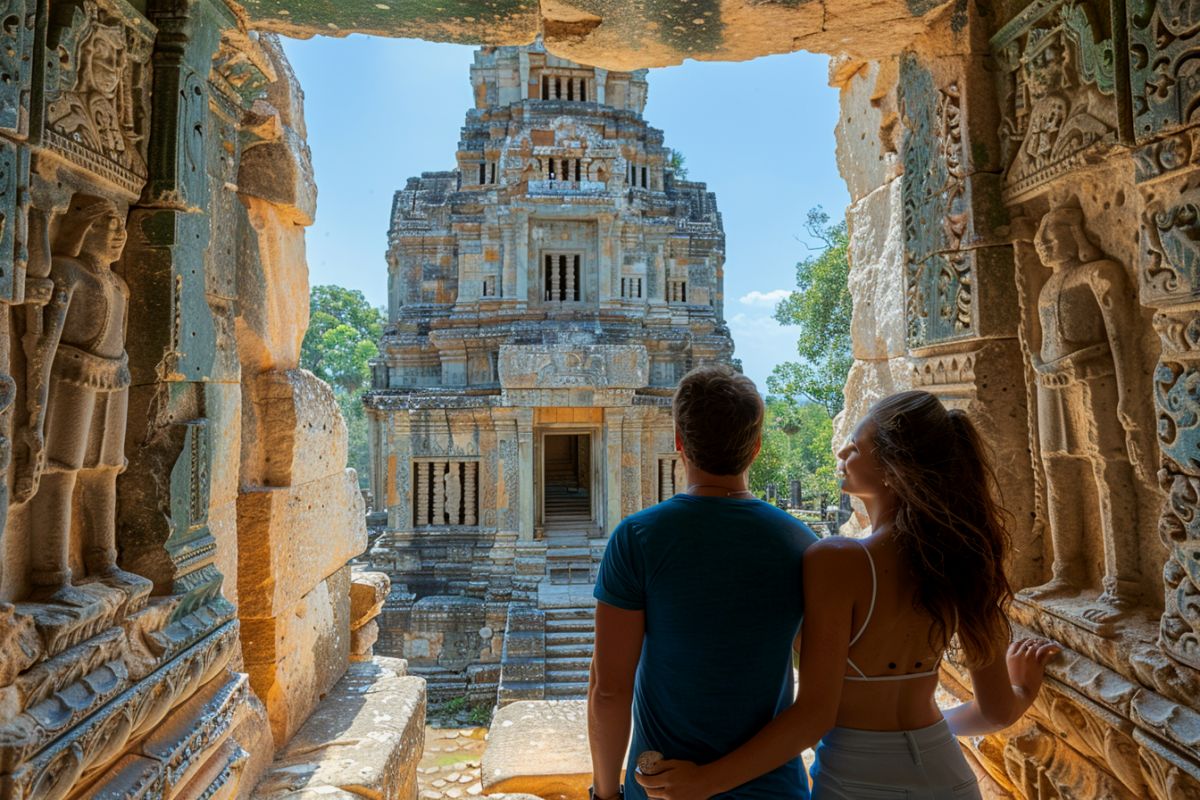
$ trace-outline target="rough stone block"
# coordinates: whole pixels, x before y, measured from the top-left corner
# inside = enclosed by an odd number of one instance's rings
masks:
[[[423,750],[425,715],[425,680],[405,675],[404,662],[386,658],[377,658],[350,666],[345,675],[278,756],[252,796],[258,800],[298,800],[302,798],[376,798],[380,800],[408,800],[417,796],[416,771]]]
[[[903,212],[900,181],[892,181],[853,204],[847,211],[850,270],[848,282],[853,301],[851,328],[852,352],[857,359],[883,359],[904,355],[906,332],[904,286],[896,277],[903,274],[904,260]]]
[[[363,552],[367,544],[363,500],[355,482],[353,469],[323,479],[281,489],[257,489],[244,492],[238,499],[238,590],[243,618],[274,618],[294,605],[317,584],[343,567],[348,560]]]
[[[349,568],[345,567],[321,583],[294,606],[283,610],[278,616],[264,619],[242,618],[241,635],[245,664],[253,689],[266,705],[272,731],[277,747],[287,742],[317,704],[343,674],[349,662]]]
[[[391,580],[384,572],[354,571],[351,580],[351,629],[356,630],[374,619],[380,612],[390,592]]]
[[[547,800],[585,800],[591,780],[591,759],[587,735],[586,701],[520,701],[497,710],[490,729],[482,763],[482,781],[485,793],[508,792],[532,794]]]
[[[357,661],[364,660],[373,655],[373,647],[378,639],[379,633],[378,621],[372,619],[371,621],[351,632],[350,654],[351,660]]]
[[[241,444],[241,484],[281,487],[306,483],[343,471],[347,462],[347,429],[331,387],[305,369],[266,372],[247,382]]]
[[[893,60],[856,65],[857,69],[840,81],[840,116],[835,130],[836,154],[839,173],[845,179],[852,201],[858,201],[888,182],[899,172],[899,157],[893,142],[883,140],[885,119],[893,122],[897,117],[894,92],[898,71]]]
[[[255,374],[267,371],[292,369],[298,366],[301,344],[309,322],[309,288],[303,227],[295,224],[275,205],[259,198],[243,195],[247,210],[248,225],[243,226],[244,232],[238,254],[238,306],[237,333],[244,374]]]
[[[252,194],[279,207],[281,213],[298,225],[309,226],[315,219],[317,191],[309,149],[302,139],[291,128],[283,128],[281,140],[255,145],[245,151],[240,164],[238,186],[243,194]]]

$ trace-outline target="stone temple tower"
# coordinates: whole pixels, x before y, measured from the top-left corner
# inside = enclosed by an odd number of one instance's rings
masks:
[[[723,318],[724,233],[714,196],[704,184],[676,179],[660,132],[642,118],[648,90],[645,72],[617,73],[563,61],[536,44],[478,49],[471,72],[476,107],[468,111],[453,170],[423,173],[395,195],[388,241],[389,319],[365,402],[370,423],[376,537],[369,558],[375,568],[389,572],[395,587],[382,617],[379,652],[406,657],[415,673],[427,675],[433,701],[456,696],[509,699],[583,694],[590,651],[591,587],[607,536],[621,518],[682,490],[669,406],[677,380],[693,366],[729,360],[734,348]]]

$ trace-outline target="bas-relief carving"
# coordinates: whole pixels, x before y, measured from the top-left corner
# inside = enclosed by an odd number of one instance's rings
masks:
[[[149,61],[155,37],[155,27],[123,0],[74,0],[53,5],[46,47],[53,56],[47,58],[42,101],[43,120],[40,144],[78,167],[113,184],[132,198],[140,193],[147,175],[147,143],[150,120],[150,86]]]
[[[966,156],[964,148],[960,91],[957,82],[935,89],[932,74],[909,55],[902,63],[902,101],[908,124],[902,149],[905,168],[902,187],[905,242],[905,288],[909,346],[914,347],[970,335],[974,327],[972,261],[969,253],[959,251],[971,217],[966,198]]]
[[[32,523],[30,580],[34,597],[84,608],[93,604],[95,598],[73,586],[70,559],[72,530],[82,531],[81,547],[86,574],[76,576],[80,581],[90,578],[123,591],[133,612],[149,593],[151,582],[116,567],[116,480],[125,466],[124,445],[130,375],[124,346],[129,289],[111,267],[120,257],[126,241],[125,220],[110,201],[86,196],[75,200],[59,228],[56,244],[39,249],[53,254],[49,264],[31,264],[23,346],[27,366],[26,383],[27,413],[20,422],[17,435],[23,446],[18,463],[13,500],[29,504]]]
[[[999,96],[1003,120],[1000,132],[1005,168],[1004,197],[1007,202],[1022,200],[1078,166],[1093,162],[1118,140],[1120,130],[1118,92],[1123,83],[1117,79],[1118,61],[1124,57],[1114,49],[1113,38],[1102,38],[1102,27],[1094,15],[1101,4],[1041,0],[1033,3],[991,38],[991,48],[999,64]]]
[[[1054,553],[1051,582],[1022,593],[1025,598],[1043,602],[1048,610],[1075,616],[1080,624],[1102,634],[1111,632],[1113,623],[1138,603],[1139,565],[1135,467],[1147,472],[1149,451],[1138,423],[1139,369],[1127,335],[1136,323],[1134,296],[1121,265],[1105,257],[1088,236],[1080,209],[1063,205],[1048,212],[1034,237],[1038,255],[1051,272],[1036,301],[1041,340],[1032,359],[1037,381],[1037,413],[1040,453],[1048,496],[1047,507]],[[1103,573],[1097,588],[1086,571],[1088,552],[1102,552]],[[1085,508],[1094,508],[1094,528]],[[1101,589],[1094,601],[1087,590]],[[1078,502],[1081,486],[1085,502]]]
[[[1162,352],[1153,377],[1159,446],[1162,454],[1159,485],[1168,494],[1159,522],[1159,533],[1170,554],[1163,571],[1165,602],[1160,630],[1162,643],[1175,658],[1195,668],[1200,668],[1200,523],[1197,512],[1200,501],[1200,322],[1194,309],[1186,307],[1177,311],[1166,309],[1155,314],[1154,323],[1162,344]]]
[[[649,366],[645,345],[581,345],[577,346],[501,345],[499,352],[499,373],[501,384],[505,389],[514,388],[545,389],[582,387],[593,388],[641,388],[647,385]]]
[[[1200,120],[1200,74],[1196,60],[1200,53],[1200,7],[1188,0],[1130,0],[1126,6],[1130,57],[1131,95],[1135,136],[1141,141],[1170,130]]]

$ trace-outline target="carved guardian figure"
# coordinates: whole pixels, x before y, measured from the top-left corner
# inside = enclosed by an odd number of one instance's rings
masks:
[[[1088,539],[1095,534],[1103,551],[1102,588],[1097,604],[1082,612],[1083,619],[1098,624],[1111,621],[1138,602],[1139,573],[1134,465],[1144,463],[1133,408],[1139,397],[1136,360],[1127,335],[1135,327],[1130,291],[1122,265],[1109,259],[1089,240],[1079,208],[1059,207],[1045,214],[1034,241],[1042,262],[1053,271],[1037,298],[1042,344],[1033,361],[1037,374],[1037,405],[1041,456],[1045,471],[1054,556],[1051,582],[1025,593],[1031,600],[1075,596],[1089,587]],[[1094,506],[1097,525],[1092,525],[1085,509]]]
[[[126,243],[125,220],[108,200],[89,198],[73,202],[54,246],[50,265],[31,265],[30,274],[48,274],[49,294],[44,306],[32,306],[24,340],[28,364],[28,393],[31,410],[24,436],[30,452],[18,475],[16,500],[31,502],[35,536],[31,544],[31,581],[34,597],[81,606],[89,602],[73,590],[70,557],[73,531],[82,535],[81,550],[87,577],[121,590],[133,601],[149,594],[151,582],[118,568],[115,526],[117,476],[125,467],[124,446],[130,377],[124,346],[129,287],[112,269]]]

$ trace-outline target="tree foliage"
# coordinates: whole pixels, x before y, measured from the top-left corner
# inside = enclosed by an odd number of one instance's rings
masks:
[[[382,334],[384,318],[381,310],[370,305],[361,291],[331,285],[313,286],[310,296],[310,324],[302,345],[301,362],[304,367],[343,392],[354,393],[365,387],[370,379],[370,360],[378,355],[377,342]]]
[[[384,319],[383,310],[370,306],[362,292],[332,285],[313,286],[310,295],[310,325],[302,344],[301,365],[330,384],[347,425],[349,437],[349,465],[357,470],[360,482],[365,484],[368,477],[369,456],[365,413],[361,401],[361,393],[370,383],[370,360],[378,355],[377,342],[382,334]]]
[[[835,474],[836,462],[832,453],[832,420],[821,406],[813,403],[800,403],[787,399],[768,397],[764,423],[762,448],[751,468],[749,477],[751,490],[760,496],[766,494],[768,485],[775,484],[783,497],[789,496],[791,479],[800,481],[804,507],[812,509],[821,506],[818,497],[829,503],[841,492]]]
[[[688,176],[688,169],[686,165],[686,157],[679,151],[668,147],[667,168],[673,171],[674,175],[677,180],[687,180]]]
[[[822,252],[796,264],[796,289],[776,306],[774,317],[780,324],[798,327],[797,353],[800,359],[777,365],[768,379],[768,388],[773,394],[794,400],[802,398],[820,405],[831,419],[844,407],[843,389],[852,361],[850,330],[852,304],[848,284],[849,273],[847,228],[844,221],[831,226],[828,214],[818,207],[809,211],[806,226],[809,233],[824,244]]]

